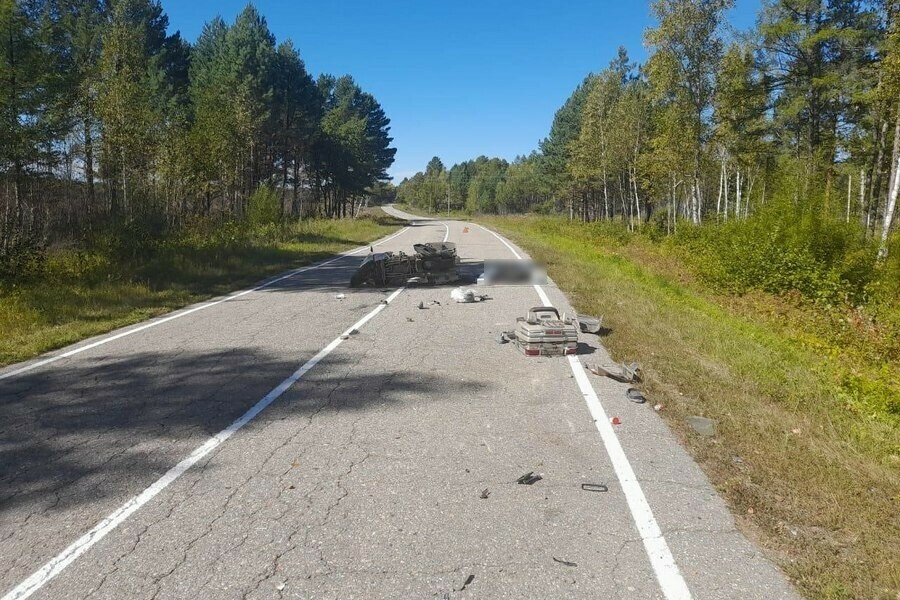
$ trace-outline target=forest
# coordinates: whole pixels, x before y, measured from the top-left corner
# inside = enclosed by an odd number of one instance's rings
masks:
[[[900,72],[898,4],[895,0],[766,0],[752,31],[735,31],[726,20],[732,0],[657,0],[650,5],[655,25],[644,32],[649,59],[637,65],[622,47],[604,70],[587,75],[558,110],[538,151],[511,161],[483,156],[446,168],[436,156],[423,171],[399,184],[398,199],[409,205],[435,211],[457,210],[483,214],[543,213],[564,215],[583,222],[613,222],[630,230],[699,249],[707,259],[705,269],[728,288],[761,287],[774,293],[796,288],[810,295],[849,296],[857,303],[887,278],[892,296],[900,291],[900,267],[885,258],[900,251],[891,235],[900,180]]]
[[[52,248],[129,250],[191,231],[243,230],[248,224],[277,224],[310,216],[339,217],[353,214],[367,190],[385,180],[394,156],[388,119],[378,101],[347,76],[310,76],[296,47],[289,41],[277,42],[262,15],[250,4],[230,24],[217,17],[206,23],[195,44],[168,30],[168,19],[157,0],[0,0],[0,267],[0,276],[13,279],[41,271]]]

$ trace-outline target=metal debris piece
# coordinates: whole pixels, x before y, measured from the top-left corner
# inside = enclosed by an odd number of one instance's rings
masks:
[[[487,488],[486,488],[481,492],[480,497],[482,499],[486,499],[489,497],[490,493],[489,489]]]
[[[578,567],[577,563],[557,558],[554,555],[553,560],[556,562],[569,567]]]
[[[626,397],[633,402],[640,404],[646,402],[646,398],[639,389],[631,387],[626,390]]]
[[[607,492],[609,488],[605,484],[587,483],[581,483],[581,489],[585,491],[596,492]]]
[[[517,484],[531,485],[542,479],[542,476],[532,472],[528,472],[517,479]]]
[[[641,369],[638,363],[632,363],[628,365],[617,365],[618,372],[610,369],[614,369],[614,367],[605,367],[598,365],[584,365],[588,370],[594,374],[600,376],[605,376],[621,383],[637,383],[641,381]]]
[[[576,314],[576,318],[581,332],[595,334],[599,333],[602,327],[603,315],[598,318],[585,315]]]

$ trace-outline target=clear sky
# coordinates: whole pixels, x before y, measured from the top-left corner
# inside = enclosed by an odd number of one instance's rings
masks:
[[[313,2],[309,0],[256,0],[255,4],[279,41],[292,38],[313,77],[324,72],[338,75],[348,73],[379,100],[391,120],[394,145],[399,149],[391,172],[397,181],[420,170],[436,154],[448,165],[482,154],[510,159],[532,151],[549,130],[554,113],[588,72],[602,70],[613,57],[619,45],[625,46],[635,61],[647,58],[641,35],[650,24],[649,3],[635,0],[520,0],[501,2],[489,0],[456,0],[448,3],[429,0],[337,0]],[[194,43],[205,22],[218,14],[230,23],[246,4],[246,0],[161,0],[170,20],[170,30],[180,30],[186,39]],[[735,28],[744,29],[754,24],[761,0],[738,0],[730,18]]]

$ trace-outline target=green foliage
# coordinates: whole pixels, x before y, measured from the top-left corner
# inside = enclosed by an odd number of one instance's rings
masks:
[[[260,226],[273,225],[279,222],[281,218],[281,202],[279,194],[269,186],[261,186],[250,196],[248,210],[248,220],[251,226]]]

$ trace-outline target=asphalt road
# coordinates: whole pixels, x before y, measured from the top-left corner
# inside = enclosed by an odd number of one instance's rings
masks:
[[[585,373],[579,361],[612,364],[597,336],[582,334],[578,358],[528,358],[494,339],[545,295],[564,310],[568,302],[554,285],[479,287],[492,299],[476,304],[452,304],[448,288],[349,289],[345,286],[362,252],[237,295],[78,344],[38,360],[0,370],[0,593],[4,599],[37,598],[796,598],[784,576],[739,532],[719,496],[650,406],[627,401],[623,385]],[[412,243],[445,239],[456,242],[467,273],[478,274],[481,260],[525,254],[477,225],[416,219],[410,227],[378,248],[411,252]],[[517,485],[516,478],[530,470],[544,477],[533,485]],[[582,483],[605,483],[608,492],[583,491]]]

